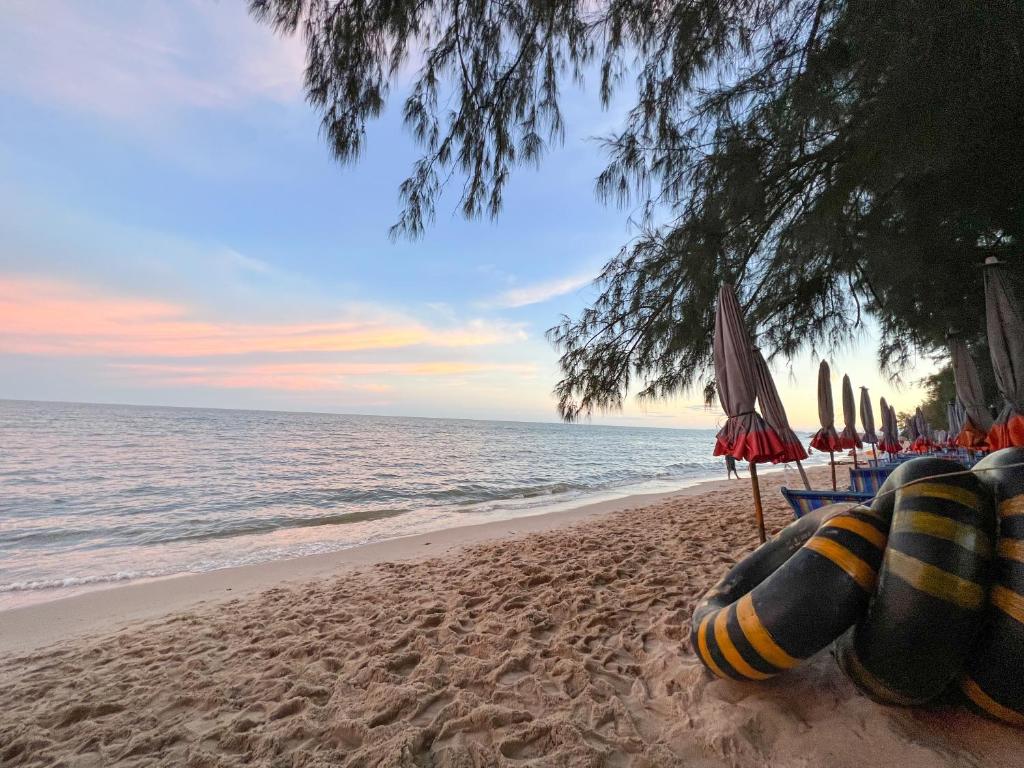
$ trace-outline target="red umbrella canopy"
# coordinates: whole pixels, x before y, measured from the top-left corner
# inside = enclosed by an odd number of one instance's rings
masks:
[[[786,412],[764,357],[758,348],[754,346],[752,356],[756,377],[757,400],[766,422],[777,434],[783,443],[784,453],[776,462],[800,461],[808,458],[800,440],[791,429]]]
[[[964,409],[964,420],[955,439],[957,445],[970,449],[986,448],[988,444],[988,435],[994,425],[987,407],[979,373],[973,359],[964,341],[954,335],[950,339],[950,351],[957,396]]]
[[[1004,272],[1003,264],[993,257],[986,260],[985,279],[987,335],[997,385],[1006,403],[989,434],[989,446],[993,450],[1014,446],[1024,446],[1024,316],[1017,298]]]
[[[886,399],[883,397],[880,402],[880,406],[882,415],[882,434],[881,439],[878,445],[879,450],[893,454],[899,453],[901,449],[901,445],[898,438],[898,428],[895,421],[895,414],[887,403]]]
[[[832,452],[841,450],[842,446],[834,425],[835,419],[831,384],[830,369],[827,362],[822,360],[819,367],[818,388],[818,406],[821,428],[812,438],[810,443],[811,447],[824,452]]]
[[[878,443],[879,439],[875,430],[875,422],[873,410],[868,388],[862,386],[859,406],[860,410],[860,418],[863,429],[863,442],[874,445]]]
[[[842,396],[844,419],[844,428],[839,437],[841,447],[845,449],[862,447],[862,443],[856,429],[856,405],[852,385],[848,375],[844,375],[842,386]]]
[[[721,404],[728,417],[717,437],[714,455],[730,455],[739,460],[757,463],[778,461],[785,453],[781,439],[754,409],[757,390],[757,379],[751,352],[751,343],[733,287],[723,283],[718,300],[713,348],[716,383]]]

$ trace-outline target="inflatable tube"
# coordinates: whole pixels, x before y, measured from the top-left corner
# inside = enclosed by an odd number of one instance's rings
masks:
[[[790,525],[732,569],[695,608],[691,625],[691,640],[699,658],[710,671],[720,677],[744,680],[762,680],[796,666],[833,641],[862,615],[873,590],[886,541],[884,521],[866,507],[838,504],[819,509]]]
[[[989,490],[972,474],[966,473],[961,465],[937,458],[910,462],[896,471],[886,484],[896,493],[877,500],[876,513],[882,514],[892,505],[891,527],[876,590],[866,614],[851,633],[840,641],[837,654],[844,669],[866,694],[884,703],[910,705],[926,702],[941,693],[960,676],[982,624],[988,596],[996,519]],[[948,477],[920,480],[939,473]]]
[[[949,460],[933,457],[922,457],[905,462],[891,472],[879,489],[871,505],[872,510],[885,520],[887,524],[891,522],[896,504],[896,492],[898,488],[923,478],[955,472],[963,472],[964,468],[961,464]]]
[[[1024,448],[1009,448],[994,453],[976,465],[975,472],[980,481],[989,487],[996,499],[999,524],[999,537],[996,551],[995,578],[990,595],[986,624],[960,686],[973,708],[989,716],[1024,728],[1024,571],[1024,468],[1006,465],[1024,463]]]

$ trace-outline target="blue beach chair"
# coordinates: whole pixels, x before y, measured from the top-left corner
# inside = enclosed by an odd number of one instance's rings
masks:
[[[896,465],[850,469],[850,490],[863,493],[870,492],[874,497],[888,476],[894,470]]]
[[[795,516],[799,518],[815,509],[834,503],[849,502],[864,504],[870,503],[874,496],[875,492],[841,491],[795,490],[783,487],[781,492],[794,511]]]

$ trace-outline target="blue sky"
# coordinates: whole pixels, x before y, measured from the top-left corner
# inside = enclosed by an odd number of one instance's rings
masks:
[[[0,314],[11,327],[0,341],[0,397],[541,420],[556,418],[550,390],[557,378],[556,355],[542,335],[564,313],[575,314],[593,293],[587,282],[630,235],[626,212],[598,204],[592,186],[603,160],[592,138],[614,126],[616,115],[598,110],[594,92],[567,94],[567,139],[538,170],[520,169],[508,187],[499,221],[467,222],[454,212],[455,200],[442,201],[436,223],[422,240],[390,242],[386,231],[398,214],[397,188],[417,153],[394,108],[370,128],[366,153],[357,166],[341,167],[331,159],[301,90],[302,43],[278,38],[248,17],[242,0],[86,3],[14,0],[0,8],[0,203]],[[703,409],[696,392],[672,400],[597,418],[598,422],[711,427],[721,414]],[[835,370],[908,408],[921,397],[913,387],[899,392],[880,380],[873,362],[873,341],[867,333],[863,344],[834,361]],[[809,354],[778,382],[796,425],[813,425],[816,361]]]

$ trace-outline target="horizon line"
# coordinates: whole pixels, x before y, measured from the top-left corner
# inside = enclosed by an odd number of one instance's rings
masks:
[[[542,424],[575,427],[623,429],[639,429],[717,432],[717,427],[700,427],[611,424],[596,424],[589,421],[568,422],[561,420],[546,421],[522,419],[483,418],[460,416],[431,416],[400,414],[387,414],[340,411],[305,410],[293,410],[270,408],[237,408],[222,406],[205,406],[175,405],[156,403],[129,403],[104,401],[74,400],[70,401],[50,399],[31,399],[0,396],[0,402],[122,407],[133,408],[155,408],[189,410],[209,410],[216,411],[339,416],[351,416],[390,419],[415,419],[449,421],[493,422],[515,424]],[[794,427],[794,431],[802,431],[798,428]]]

